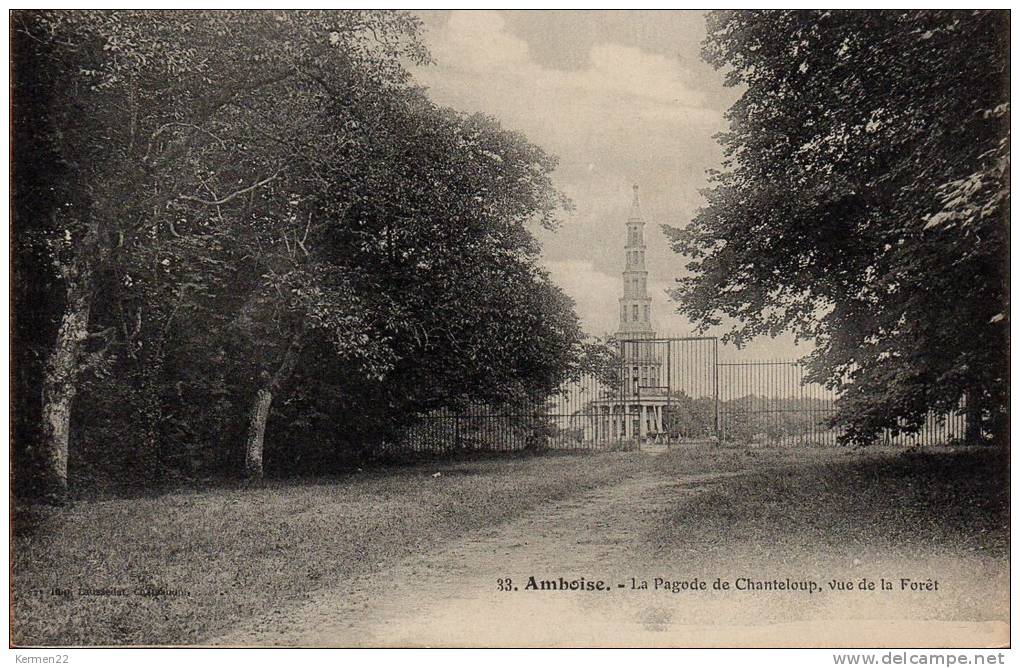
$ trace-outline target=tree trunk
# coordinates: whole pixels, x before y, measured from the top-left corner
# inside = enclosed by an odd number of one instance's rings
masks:
[[[71,408],[75,396],[79,359],[84,341],[87,337],[91,300],[90,284],[91,272],[86,270],[77,272],[69,283],[65,310],[54,346],[46,365],[42,385],[42,435],[40,447],[42,469],[41,474],[42,493],[45,500],[55,503],[62,503],[67,499],[68,484],[67,479]]]
[[[266,385],[258,390],[251,414],[245,445],[244,477],[251,480],[261,480],[264,474],[263,465],[264,435],[274,393],[279,387],[292,374],[299,355],[302,334],[298,333],[292,339],[275,374],[271,377]]]
[[[262,387],[257,393],[252,411],[245,448],[244,477],[256,480],[263,478],[263,450],[265,429],[272,400],[272,390]]]

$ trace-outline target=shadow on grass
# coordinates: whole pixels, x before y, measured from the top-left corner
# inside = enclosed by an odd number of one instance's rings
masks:
[[[748,474],[726,480],[678,505],[666,520],[664,551],[694,543],[707,550],[725,550],[734,543],[752,544],[775,554],[806,552],[821,544],[863,549],[883,548],[906,554],[929,554],[935,551],[977,551],[990,556],[1009,556],[1009,465],[1007,452],[989,448],[957,448],[914,452],[869,449],[844,451],[835,456],[799,451],[764,453],[754,456],[734,452],[720,455],[722,467],[733,468],[741,461],[751,465]]]
[[[268,480],[255,487],[217,485],[160,496],[77,503],[65,508],[35,507],[38,531],[13,540],[12,639],[17,644],[179,644],[196,642],[238,621],[299,600],[313,590],[332,587],[427,551],[468,531],[493,528],[532,508],[616,482],[637,471],[648,470],[646,457],[616,453],[591,457],[568,454],[469,457],[458,462],[427,462],[391,469],[377,468],[344,476],[298,480]],[[129,596],[75,596],[77,588],[125,588]],[[141,586],[187,592],[184,596],[146,596],[129,594]],[[71,596],[52,594],[56,590],[73,592]]]

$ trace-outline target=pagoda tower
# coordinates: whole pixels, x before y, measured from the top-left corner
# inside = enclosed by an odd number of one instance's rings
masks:
[[[620,325],[615,336],[620,346],[621,384],[617,390],[590,403],[585,428],[585,439],[595,442],[606,442],[636,439],[661,439],[664,435],[664,415],[669,402],[663,361],[664,342],[658,340],[652,327],[651,300],[647,290],[648,273],[645,263],[644,219],[641,212],[638,189],[637,184],[633,188],[633,202],[626,222],[625,265],[622,274],[624,291],[619,299],[620,313]]]
[[[638,185],[633,185],[633,200],[626,225],[627,233],[625,248],[626,259],[623,274],[623,292],[619,300],[620,308],[620,323],[617,335],[619,339],[631,339],[654,338],[655,334],[651,324],[651,300],[647,292],[647,282],[648,272],[645,267],[644,219],[641,212]]]
[[[652,300],[647,291],[648,272],[645,263],[644,219],[641,212],[638,185],[633,185],[633,200],[626,224],[625,265],[622,275],[623,281],[623,292],[619,300],[620,308],[620,325],[616,336],[622,346],[621,355],[624,370],[623,389],[626,395],[651,395],[660,394],[661,371],[662,365],[660,346],[641,341],[655,339],[651,316]]]

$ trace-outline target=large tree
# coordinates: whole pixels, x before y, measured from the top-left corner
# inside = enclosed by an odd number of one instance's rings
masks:
[[[428,411],[485,402],[490,405],[548,393],[564,379],[579,355],[582,336],[572,304],[536,266],[538,247],[527,226],[532,222],[551,227],[566,202],[549,180],[556,161],[521,136],[503,129],[491,119],[437,107],[418,91],[380,98],[381,104],[363,109],[356,123],[371,128],[375,140],[355,164],[357,175],[320,190],[316,196],[321,205],[343,213],[323,228],[318,250],[362,274],[367,299],[400,316],[378,319],[365,333],[385,345],[393,363],[382,373],[368,376],[351,368],[351,360],[323,359],[318,345],[309,347],[311,363],[298,370],[301,379],[296,392],[303,416],[314,416],[319,430],[331,434],[338,451],[327,466],[345,458],[347,448],[363,449],[398,439],[401,431]],[[292,423],[308,422],[291,411]]]
[[[306,121],[316,106],[264,132],[279,116],[260,117],[275,96],[292,102],[281,107],[293,112],[293,92],[367,79],[375,86],[403,84],[408,76],[402,65],[405,60],[424,62],[428,57],[419,39],[419,22],[405,13],[357,11],[246,12],[233,10],[192,12],[112,11],[24,11],[14,14],[14,217],[18,279],[16,332],[25,344],[23,391],[42,386],[38,404],[23,402],[21,412],[37,417],[42,429],[32,435],[45,494],[57,500],[65,496],[72,408],[93,339],[113,343],[118,330],[108,322],[95,327],[95,297],[99,289],[130,285],[133,279],[125,271],[138,256],[154,260],[153,273],[173,259],[150,252],[184,225],[207,226],[210,221],[187,216],[181,205],[190,203],[214,212],[282,179],[294,162],[288,152],[257,150],[296,129],[308,140]],[[159,304],[158,313],[138,313],[136,322],[165,321],[178,311],[170,299]],[[202,160],[215,150],[217,162]],[[184,296],[179,284],[171,293]]]
[[[269,452],[281,470],[306,441],[344,443],[362,427],[369,447],[430,409],[548,394],[569,372],[583,350],[573,305],[536,266],[538,250],[529,223],[552,227],[566,200],[552,185],[553,157],[488,118],[438,107],[411,85],[402,62],[426,59],[415,18],[392,12],[130,12],[35,12],[16,14],[16,28],[16,352],[19,356],[19,458],[40,461],[43,486],[56,499],[66,492],[69,453],[82,471],[147,483],[216,466],[260,478],[267,431],[294,437]],[[37,404],[27,399],[32,388],[42,386]]]
[[[709,18],[703,57],[718,68],[727,68],[726,83],[745,90],[726,115],[730,128],[719,136],[726,154],[723,171],[712,173],[707,204],[685,229],[666,229],[676,252],[687,257],[689,273],[671,293],[680,310],[704,327],[733,323],[726,338],[736,342],[789,330],[816,343],[809,361],[812,379],[839,390],[836,420],[845,430],[844,440],[866,444],[884,429],[909,432],[920,428],[929,412],[946,413],[966,400],[972,437],[1003,434],[1008,398],[1008,326],[1009,20],[1005,11],[911,11],[802,11],[714,12]]]

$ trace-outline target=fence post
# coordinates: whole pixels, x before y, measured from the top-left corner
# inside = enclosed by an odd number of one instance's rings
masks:
[[[673,340],[667,340],[666,347],[666,390],[667,394],[666,407],[666,415],[663,416],[663,429],[666,433],[667,448],[673,439],[670,430],[673,422],[671,409],[672,399],[672,385],[671,381],[672,375],[672,367],[671,352],[673,345]]]
[[[455,422],[455,450],[460,452],[461,446],[460,419],[460,412],[454,414]]]
[[[714,407],[714,428],[717,445],[721,443],[720,406],[719,377],[718,340],[719,338],[713,337],[713,361]]]

